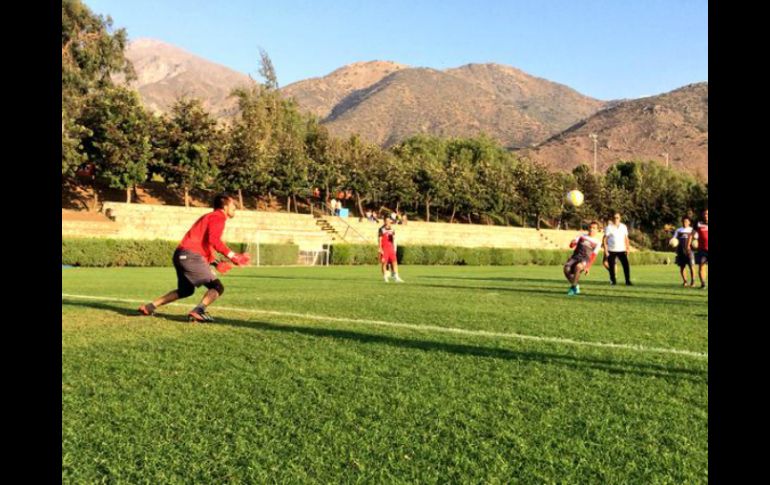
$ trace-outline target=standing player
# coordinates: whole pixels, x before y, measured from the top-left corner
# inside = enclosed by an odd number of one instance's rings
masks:
[[[689,245],[689,239],[692,232],[691,221],[688,216],[682,216],[682,226],[675,231],[673,236],[678,242],[677,247],[676,263],[679,267],[683,283],[683,287],[690,287],[694,286],[694,275],[693,270],[694,260],[692,252]],[[689,284],[685,275],[685,268],[689,268],[690,279]]]
[[[630,246],[627,226],[621,222],[621,217],[620,213],[615,213],[610,221],[605,228],[603,241],[605,254],[607,255],[611,284],[612,286],[616,285],[616,259],[620,259],[624,271],[625,283],[628,286],[632,286],[630,275],[630,267],[628,259],[628,253]]]
[[[228,195],[222,194],[214,198],[214,211],[199,218],[185,235],[173,255],[173,263],[177,276],[177,287],[178,288],[137,309],[141,315],[152,315],[158,307],[192,295],[197,287],[203,285],[208,289],[200,303],[188,313],[188,320],[196,322],[213,322],[213,318],[205,311],[207,307],[223,294],[225,288],[210,266],[215,260],[215,251],[225,255],[236,265],[248,264],[250,257],[246,254],[237,254],[230,250],[221,239],[227,219],[234,217],[236,210],[235,199]],[[217,270],[223,274],[231,268],[228,262],[217,263]]]
[[[574,248],[574,252],[563,267],[564,273],[571,285],[567,295],[572,296],[580,294],[580,289],[578,284],[581,272],[588,274],[591,266],[602,246],[601,241],[598,237],[599,233],[599,223],[593,220],[589,226],[589,233],[580,235],[570,243],[570,248]]]
[[[700,288],[704,290],[706,286],[705,281],[707,274],[706,267],[708,264],[708,208],[702,212],[702,221],[697,222],[688,240],[688,248],[691,247],[692,238],[697,238],[698,242],[697,252],[695,255],[695,261],[699,267],[699,277],[701,284]]]
[[[395,232],[391,226],[391,218],[387,216],[384,220],[384,225],[379,228],[378,235],[379,253],[383,277],[386,284],[389,280],[387,269],[390,263],[392,270],[392,276],[395,281],[400,283],[404,281],[398,276],[398,266],[396,253]]]

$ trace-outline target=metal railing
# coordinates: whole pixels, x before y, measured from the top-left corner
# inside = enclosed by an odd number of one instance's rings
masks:
[[[362,242],[370,242],[370,238],[365,237],[357,230],[353,227],[343,218],[337,215],[334,215],[326,203],[322,201],[321,204],[321,218],[331,217],[345,225],[345,229],[343,233],[339,232],[336,227],[332,226],[335,232],[346,242],[350,242],[347,238],[351,232],[359,237]]]

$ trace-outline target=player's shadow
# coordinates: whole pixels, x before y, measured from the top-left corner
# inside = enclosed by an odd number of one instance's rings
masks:
[[[351,281],[351,278],[345,277],[340,277],[336,278],[332,277],[302,276],[292,276],[272,275],[250,274],[238,274],[234,275],[231,273],[226,276],[227,280],[234,279],[268,279],[291,280],[300,280],[315,281],[319,280],[334,281]],[[366,278],[370,280],[372,278]]]
[[[463,281],[482,281],[505,282],[545,283],[553,286],[554,285],[564,286],[564,282],[552,279],[519,277],[469,277],[447,276],[421,276],[420,279],[452,280]]]
[[[515,283],[545,284],[559,288],[563,288],[567,284],[566,280],[559,280],[540,278],[518,277],[466,277],[422,276],[418,279],[454,280],[459,281],[485,281]],[[683,296],[698,298],[704,296],[703,291],[699,292],[691,288],[682,288],[678,282],[674,283],[661,283],[646,282],[642,283],[637,283],[632,287],[628,288],[629,292],[643,287],[645,294],[657,294]],[[582,283],[586,286],[592,286],[596,284],[606,287],[609,283],[608,277],[601,279],[584,277]],[[626,287],[622,280],[613,291],[618,290],[626,291]],[[647,288],[663,288],[669,290],[665,292],[651,292]]]
[[[707,370],[668,366],[652,363],[632,362],[625,359],[621,361],[536,351],[516,351],[508,349],[428,340],[421,340],[368,333],[359,331],[293,325],[285,325],[255,320],[234,319],[217,316],[216,323],[207,325],[226,325],[257,330],[306,335],[352,341],[367,344],[375,344],[426,351],[450,353],[463,356],[485,357],[508,360],[558,364],[573,368],[577,366],[601,370],[613,374],[633,374],[638,376],[690,381],[696,383],[708,383],[708,374]],[[70,300],[65,298],[66,304],[111,311],[120,315],[146,319],[150,318],[137,315],[136,311],[105,302]],[[182,315],[157,314],[153,318],[175,322],[187,322],[187,317]]]
[[[579,297],[574,298],[574,302],[586,299],[592,300],[609,298],[617,302],[639,303],[657,305],[664,305],[669,306],[673,304],[699,306],[704,303],[700,300],[673,300],[669,298],[661,298],[649,297],[642,294],[635,295],[626,293],[624,294],[604,292],[598,293],[591,293],[590,289],[597,289],[591,285],[583,285],[584,290]],[[441,285],[435,284],[420,284],[420,286],[426,287],[446,289],[503,292],[535,294],[562,299],[566,297],[566,292],[563,285],[555,289],[494,286]]]

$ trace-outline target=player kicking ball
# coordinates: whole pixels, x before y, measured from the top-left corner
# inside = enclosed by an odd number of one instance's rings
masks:
[[[573,296],[580,294],[579,280],[582,271],[587,274],[601,247],[601,241],[598,237],[599,231],[599,225],[597,221],[592,221],[589,226],[589,233],[580,235],[570,243],[570,248],[574,248],[574,252],[564,266],[564,274],[571,286],[566,295]]]
[[[389,217],[385,217],[383,226],[378,229],[378,238],[380,261],[384,281],[389,283],[388,266],[391,265],[391,276],[393,280],[399,283],[405,282],[398,276],[398,268],[395,238],[395,232],[391,225],[391,221]]]
[[[213,318],[206,312],[206,308],[223,294],[225,288],[211,266],[216,263],[217,272],[224,274],[233,267],[229,262],[215,262],[215,251],[223,254],[236,265],[247,265],[250,259],[248,254],[237,254],[230,250],[221,239],[227,219],[234,217],[236,210],[235,200],[230,195],[222,194],[214,198],[214,211],[199,218],[185,235],[175,251],[172,257],[177,276],[177,288],[138,309],[140,314],[148,316],[153,314],[157,308],[177,300],[191,296],[197,287],[204,286],[208,289],[199,304],[188,313],[188,321],[204,323],[213,322]]]

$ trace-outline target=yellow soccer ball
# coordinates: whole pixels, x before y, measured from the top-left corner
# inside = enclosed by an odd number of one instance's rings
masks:
[[[674,248],[678,247],[679,243],[679,239],[674,237],[669,240],[669,246],[673,248]]]
[[[565,199],[566,203],[574,207],[578,207],[582,205],[584,201],[584,195],[578,190],[572,190],[566,194]]]

